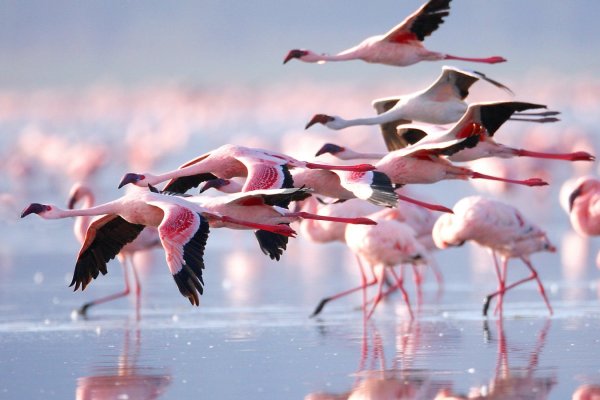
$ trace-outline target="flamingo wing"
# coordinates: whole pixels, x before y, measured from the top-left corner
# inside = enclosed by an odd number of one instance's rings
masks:
[[[259,205],[278,206],[282,203],[288,203],[292,201],[298,201],[303,200],[311,196],[312,189],[307,188],[285,188],[281,189],[271,189],[255,190],[247,192],[241,192],[225,196],[227,204],[248,205]]]
[[[422,41],[439,27],[443,22],[443,18],[449,15],[450,3],[451,0],[430,0],[407,18],[384,35],[383,40],[398,43],[403,43],[417,40]]]
[[[167,264],[181,294],[189,300],[192,305],[199,306],[199,296],[203,294],[204,282],[202,276],[204,266],[203,255],[209,232],[209,225],[207,220],[198,213],[186,207],[162,201],[149,201],[148,204],[161,208],[165,214],[158,228],[159,237],[165,251]]]
[[[177,193],[182,194],[193,188],[197,187],[203,182],[215,179],[218,177],[210,173],[202,173],[193,175],[176,178],[170,180],[162,190],[166,192]]]
[[[531,103],[508,101],[510,102],[481,103],[472,105],[468,108],[472,107],[478,111],[478,120],[486,129],[487,133],[491,136],[498,130],[500,126],[510,118],[514,113],[532,109],[548,108],[544,105]]]
[[[397,119],[379,125],[385,143],[388,151],[391,151],[406,147],[407,144],[398,137],[396,130],[397,126],[400,125],[411,123],[412,121],[404,119]],[[373,100],[372,104],[378,115],[386,112],[393,108],[400,100],[400,97],[390,97]]]
[[[277,163],[263,160],[259,160],[249,157],[239,157],[238,160],[244,164],[248,171],[248,176],[242,189],[244,192],[249,191],[266,189],[293,188],[293,179],[284,161]]]
[[[476,146],[480,138],[476,135],[435,143],[428,143],[418,144],[396,151],[396,156],[403,157],[410,157],[421,158],[433,156],[438,156],[442,155],[449,156],[466,148],[472,148]]]
[[[73,277],[70,287],[75,286],[73,290],[77,290],[81,285],[81,290],[85,289],[92,279],[96,279],[101,272],[104,276],[107,272],[107,268],[106,264],[118,254],[125,245],[133,241],[140,233],[144,229],[144,225],[130,223],[118,215],[111,214],[102,217],[92,222],[87,230],[83,244],[77,259]]]

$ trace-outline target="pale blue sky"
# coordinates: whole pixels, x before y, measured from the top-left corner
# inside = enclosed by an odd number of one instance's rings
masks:
[[[253,84],[302,79],[330,81],[349,79],[371,81],[404,74],[408,77],[428,71],[438,71],[441,63],[424,63],[407,68],[368,65],[360,62],[320,66],[292,62],[282,67],[283,56],[290,48],[308,48],[321,52],[335,52],[351,46],[368,36],[385,32],[421,5],[424,0],[385,0],[373,2],[338,0],[305,0],[298,2],[276,0],[238,1],[85,1],[4,0],[0,5],[0,88],[15,88],[85,86],[99,82],[142,84],[171,81],[199,84],[248,83]],[[516,74],[538,67],[560,72],[595,73],[600,70],[600,25],[597,20],[600,10],[600,2],[593,0],[453,0],[450,15],[444,24],[424,42],[428,48],[466,56],[503,55],[510,63],[479,68],[488,71],[501,71],[501,75]]]

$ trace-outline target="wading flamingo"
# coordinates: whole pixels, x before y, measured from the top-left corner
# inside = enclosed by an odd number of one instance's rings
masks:
[[[284,60],[284,64],[293,59],[311,63],[333,61],[361,60],[371,63],[376,63],[397,66],[407,66],[422,61],[457,60],[492,64],[506,61],[503,57],[496,56],[485,58],[475,58],[461,57],[428,50],[423,46],[422,41],[439,27],[444,17],[449,16],[450,0],[430,0],[402,22],[385,34],[369,37],[359,44],[335,55],[319,54],[309,50],[299,49],[290,50]]]
[[[486,316],[489,305],[494,296],[498,296],[498,310],[502,313],[503,296],[509,290],[525,282],[532,280],[537,281],[538,289],[551,315],[552,309],[548,300],[543,286],[529,258],[532,253],[543,251],[554,252],[556,249],[547,238],[546,233],[533,223],[527,220],[516,208],[504,203],[478,196],[472,196],[461,199],[453,208],[454,214],[442,215],[436,222],[433,228],[433,238],[437,246],[442,249],[452,246],[459,246],[469,239],[491,250],[499,283],[498,290],[486,296],[482,313]],[[507,268],[509,258],[520,258],[531,272],[530,276],[506,286]],[[502,263],[502,271],[498,265],[496,254],[500,256]]]

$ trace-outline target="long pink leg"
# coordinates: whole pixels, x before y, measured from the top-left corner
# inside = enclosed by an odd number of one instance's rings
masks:
[[[474,62],[478,62],[492,64],[504,62],[506,61],[506,59],[502,57],[498,56],[489,57],[485,58],[479,58],[463,57],[446,54],[443,59],[450,60],[456,60]]]
[[[367,320],[370,319],[382,297],[383,282],[384,280],[385,267],[383,267],[376,278],[378,282],[378,288],[373,303],[373,305],[367,316]]]
[[[141,286],[139,278],[136,267],[134,261],[134,257],[132,253],[130,261],[131,269],[133,273],[135,288],[135,300],[136,316],[138,320],[140,319],[141,293]]]
[[[499,314],[501,320],[502,319],[503,309],[504,294],[506,293],[506,283],[508,275],[507,274],[508,257],[503,256],[502,258],[501,283],[501,292],[495,309],[494,314]]]
[[[501,302],[503,295],[505,291],[505,283],[502,276],[495,251],[490,249],[494,263],[495,271],[497,276],[498,282],[498,290],[491,294],[486,296],[484,300],[483,313],[484,316],[487,316],[488,309],[492,298],[499,294],[500,297],[498,302]]]
[[[536,152],[523,149],[511,149],[515,155],[519,156],[548,159],[552,159],[570,161],[594,161],[596,157],[589,153],[581,151],[570,153],[548,153]]]
[[[505,287],[504,292],[505,294],[509,290],[519,285],[531,280],[537,280],[539,290],[551,315],[553,314],[553,311],[546,296],[545,291],[541,282],[539,279],[537,272],[530,263],[523,258],[521,258],[530,270],[532,273],[530,276],[519,280]],[[497,291],[487,296],[486,301],[487,299],[491,300],[495,296],[500,294],[500,291]],[[487,302],[489,306],[489,301],[487,301]],[[486,310],[488,309],[484,307]]]
[[[78,309],[78,314],[85,316],[87,313],[87,311],[90,307],[104,303],[129,295],[130,291],[130,287],[128,274],[127,267],[126,258],[119,256],[122,266],[124,273],[125,288],[124,291],[117,293],[104,297],[86,303]]]
[[[318,163],[306,162],[304,167],[311,169],[337,170],[340,171],[363,172],[374,170],[375,166],[368,164],[359,164],[347,166],[341,165],[334,165],[322,164]]]
[[[453,211],[445,206],[434,204],[429,203],[414,199],[410,197],[400,194],[397,191],[396,194],[397,195],[399,200],[402,200],[422,207],[435,211],[437,211],[449,213],[453,213]]]
[[[540,280],[537,272],[531,263],[527,258],[521,256],[521,260],[525,263],[532,273],[532,277],[536,280],[538,287],[538,289],[540,293],[543,298],[546,305],[551,316],[553,314],[553,310],[546,295],[545,290]]]
[[[528,186],[544,186],[548,185],[548,183],[538,178],[532,178],[524,180],[516,180],[498,177],[493,176],[480,173],[479,172],[471,171],[470,178],[475,179],[484,179],[500,181],[510,183],[518,184]]]
[[[373,278],[372,280],[367,282],[362,282],[361,285],[344,291],[322,299],[317,306],[314,311],[310,316],[312,318],[319,314],[327,303],[353,293],[359,290],[363,290],[377,283],[377,279]],[[364,275],[366,281],[366,275],[362,265],[359,261],[359,266],[361,269],[361,280]]]
[[[404,287],[403,282],[403,278],[397,275],[394,269],[392,268],[391,267],[390,272],[396,280],[397,286],[400,290],[407,307],[410,317],[411,320],[415,319],[414,318],[408,295]]]
[[[411,266],[413,273],[413,279],[415,284],[417,295],[417,309],[419,310],[421,306],[423,301],[422,284],[423,281],[421,272],[418,269],[417,265],[413,263]]]
[[[299,212],[290,212],[285,214],[285,216],[295,218],[300,218],[318,220],[337,222],[344,223],[356,224],[371,225],[376,225],[377,223],[371,219],[362,217],[352,218],[325,216],[301,211]]]
[[[225,222],[232,223],[237,225],[250,227],[250,228],[268,231],[282,235],[291,237],[295,237],[296,232],[287,225],[283,224],[273,225],[256,223],[248,221],[241,220],[227,216],[221,216],[215,218]]]

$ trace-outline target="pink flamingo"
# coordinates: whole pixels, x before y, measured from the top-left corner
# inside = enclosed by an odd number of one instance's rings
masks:
[[[406,224],[392,219],[387,215],[378,212],[367,216],[371,219],[375,220],[378,224],[367,228],[356,225],[348,225],[345,230],[344,239],[348,247],[356,257],[361,272],[361,285],[356,287],[322,299],[311,316],[315,316],[319,314],[327,303],[363,289],[363,310],[366,314],[366,319],[370,318],[383,296],[384,273],[389,270],[396,282],[396,288],[400,289],[412,320],[413,315],[408,296],[404,288],[402,278],[395,273],[393,267],[399,264],[421,262],[425,260],[427,256],[426,250],[416,238],[414,230]],[[365,288],[378,283],[377,292],[373,300],[373,304],[367,314],[367,303]],[[374,276],[372,280],[367,280],[364,264],[368,265]]]
[[[134,291],[136,298],[136,308],[139,308],[139,300],[141,293],[141,287],[138,275],[134,261],[134,257],[136,253],[160,246],[161,244],[158,231],[155,227],[148,226],[142,230],[138,236],[132,241],[126,244],[116,256],[123,267],[125,285],[125,289],[121,292],[88,302],[78,309],[78,313],[82,315],[86,315],[88,309],[92,306],[115,300],[119,298],[127,296],[131,291],[129,281],[128,266],[130,266],[134,279]],[[77,204],[81,202],[83,208],[89,208],[95,205],[95,197],[91,188],[83,183],[77,183],[72,186],[69,197],[68,208],[73,209]],[[74,229],[74,234],[81,244],[84,243],[87,231],[91,223],[91,216],[82,216],[75,218]]]
[[[479,138],[475,135],[464,138],[435,143],[424,143],[393,151],[385,155],[370,153],[361,153],[344,147],[329,143],[324,145],[316,154],[317,156],[326,153],[330,153],[336,157],[344,160],[359,159],[380,159],[375,164],[377,171],[382,172],[389,177],[394,184],[434,183],[446,179],[487,179],[506,182],[528,186],[543,186],[548,184],[537,177],[525,180],[517,180],[497,177],[474,171],[468,168],[454,165],[442,156],[448,156],[467,148],[476,146]]]
[[[431,132],[430,128],[420,126],[398,127],[398,135],[413,143],[417,140],[419,144],[433,144],[475,135],[479,136],[479,141],[476,146],[458,151],[448,157],[452,161],[462,162],[488,157],[510,158],[515,157],[529,157],[570,161],[593,161],[596,157],[586,152],[580,151],[569,153],[546,153],[514,148],[498,143],[494,139],[494,133],[508,120],[543,123],[559,121],[554,117],[548,115],[557,115],[555,111],[539,112],[531,112],[527,113],[522,111],[533,109],[546,108],[546,106],[537,104],[510,101],[504,102],[472,103],[461,119],[448,130]]]
[[[428,50],[422,45],[422,41],[439,27],[444,17],[449,16],[450,0],[430,0],[402,22],[385,34],[369,37],[359,44],[335,55],[319,54],[312,51],[295,49],[290,51],[284,59],[284,64],[295,58],[305,62],[310,62],[343,61],[359,59],[371,63],[377,63],[398,66],[407,66],[422,61],[457,60],[494,64],[506,61],[503,57],[474,58],[460,57]]]
[[[115,257],[126,244],[134,240],[146,226],[157,227],[161,243],[166,255],[167,265],[182,295],[188,299],[192,305],[199,306],[199,297],[203,292],[202,270],[204,269],[203,254],[210,226],[238,229],[262,229],[282,235],[292,236],[296,233],[287,225],[271,225],[249,222],[211,212],[181,197],[164,195],[153,191],[135,191],[110,202],[88,208],[64,210],[54,205],[32,203],[22,211],[21,218],[34,213],[45,219],[57,219],[80,216],[104,216],[94,221],[89,225],[84,242],[78,256],[71,285],[76,291],[80,286],[83,291],[87,285],[101,273],[107,274],[107,262]]]
[[[592,177],[584,177],[576,181],[574,188],[569,194],[568,199],[568,210],[571,223],[576,232],[585,236],[595,236],[600,235],[600,180]]]
[[[529,256],[533,253],[541,251],[548,251],[553,252],[557,249],[550,243],[544,231],[521,215],[518,210],[507,204],[478,196],[470,196],[460,200],[453,208],[454,214],[444,215],[437,220],[433,228],[433,238],[437,246],[442,249],[451,246],[461,246],[466,240],[471,240],[491,250],[499,283],[499,289],[486,297],[482,313],[486,316],[489,305],[493,297],[498,296],[498,310],[502,313],[503,296],[509,290],[525,282],[532,280],[537,282],[539,291],[551,315],[552,310],[537,272],[531,262]],[[520,258],[531,272],[530,276],[506,286],[507,266],[510,258]],[[499,254],[502,262],[502,272],[497,263],[496,254]]]
[[[235,177],[247,177],[242,190],[247,191],[265,189],[278,189],[284,187],[292,187],[293,183],[288,168],[302,168],[362,172],[373,170],[373,166],[365,164],[350,166],[336,166],[300,161],[286,155],[272,151],[235,145],[227,144],[186,163],[179,168],[160,175],[127,173],[120,182],[119,188],[131,183],[141,187],[158,184],[165,181],[170,180],[163,189],[167,191],[182,193],[204,181],[215,177],[227,179]]]
[[[446,124],[453,123],[459,120],[467,110],[467,104],[464,100],[468,95],[470,86],[480,79],[485,80],[511,93],[510,89],[500,83],[488,78],[482,73],[475,71],[467,71],[448,66],[443,66],[441,74],[434,83],[424,90],[405,95],[388,97],[374,100],[372,104],[379,115],[371,117],[346,120],[341,117],[322,114],[317,114],[307,123],[305,130],[317,123],[323,124],[330,129],[337,130],[352,126],[363,125],[379,125],[387,147],[390,151],[405,147],[409,141],[397,135],[397,126],[415,121],[433,124]]]

